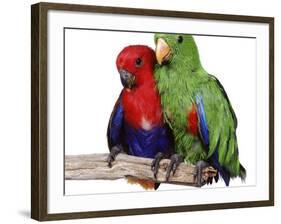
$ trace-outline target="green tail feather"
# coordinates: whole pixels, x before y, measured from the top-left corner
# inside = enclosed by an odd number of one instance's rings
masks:
[[[241,181],[245,181],[246,177],[246,169],[242,166],[244,165],[240,164],[240,170],[239,177],[243,180]]]

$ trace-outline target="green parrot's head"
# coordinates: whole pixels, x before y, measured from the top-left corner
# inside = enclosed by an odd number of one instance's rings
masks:
[[[156,33],[154,39],[156,46],[156,51],[155,49],[157,61],[159,65],[164,65],[168,64],[173,65],[180,65],[178,64],[184,65],[188,62],[188,66],[195,70],[201,67],[199,55],[197,47],[192,35],[186,34],[162,34]]]

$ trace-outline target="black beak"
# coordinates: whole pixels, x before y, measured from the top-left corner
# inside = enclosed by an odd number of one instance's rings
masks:
[[[121,82],[124,87],[128,89],[132,89],[135,85],[135,76],[133,75],[129,72],[125,70],[121,69],[122,70],[119,70]]]

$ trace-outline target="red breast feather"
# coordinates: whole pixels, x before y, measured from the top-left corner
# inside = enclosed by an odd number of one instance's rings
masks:
[[[129,90],[124,88],[122,95],[122,105],[124,109],[124,113],[125,119],[130,125],[136,128],[141,128],[144,121],[149,128],[149,126],[153,127],[160,124],[162,125],[162,113],[160,101],[160,97],[157,90],[153,75],[154,66],[156,62],[155,55],[154,51],[150,48],[146,46],[138,45],[130,46],[123,49],[118,56],[116,63],[118,70],[122,69],[127,71],[134,75],[136,80],[136,84],[134,88]],[[139,57],[142,61],[142,64],[140,66],[136,66],[136,61]]]
[[[122,102],[124,110],[125,118],[126,122],[127,122],[135,128],[141,128],[142,122],[146,121],[150,123],[152,128],[157,125],[162,125],[163,120],[161,106],[160,102],[160,98],[158,94],[154,88],[156,87],[152,85],[148,86],[147,85],[129,92],[124,90],[122,94]]]

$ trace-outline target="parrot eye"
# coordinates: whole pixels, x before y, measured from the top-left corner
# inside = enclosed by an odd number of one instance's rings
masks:
[[[183,41],[183,37],[182,36],[178,36],[177,42],[180,43],[184,42]]]
[[[137,58],[135,62],[136,67],[140,67],[142,64],[142,59],[141,58]]]

